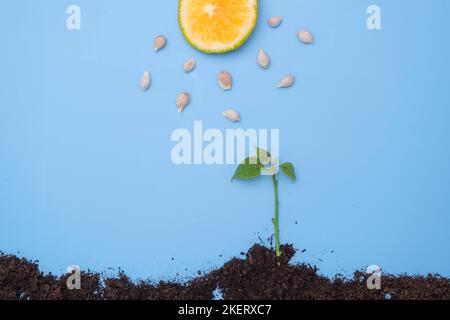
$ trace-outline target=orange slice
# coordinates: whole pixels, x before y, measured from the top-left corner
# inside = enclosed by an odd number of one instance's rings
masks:
[[[258,13],[258,0],[179,0],[179,21],[182,32],[184,36],[191,45],[202,52],[211,53],[225,53],[239,48],[248,38],[251,34],[256,24]]]

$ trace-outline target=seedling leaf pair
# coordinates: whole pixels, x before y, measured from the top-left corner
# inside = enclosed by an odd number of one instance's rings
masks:
[[[275,233],[276,253],[278,257],[281,256],[279,233],[279,219],[278,182],[277,178],[278,168],[273,167],[277,161],[273,160],[271,154],[262,148],[257,148],[257,157],[249,157],[240,164],[236,170],[232,180],[249,180],[257,178],[262,175],[262,171],[269,172],[272,178],[275,194],[275,215],[272,221],[274,225]],[[280,165],[279,167],[283,173],[294,181],[296,180],[296,175],[294,166],[291,162],[287,162]],[[268,165],[272,166],[269,170],[264,168]]]

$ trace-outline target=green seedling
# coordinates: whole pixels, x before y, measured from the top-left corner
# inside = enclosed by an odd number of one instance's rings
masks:
[[[274,217],[272,220],[275,232],[276,255],[280,257],[282,253],[280,249],[279,217],[279,205],[278,184],[278,180],[277,176],[280,168],[283,173],[294,181],[296,180],[295,170],[293,164],[288,162],[282,164],[278,166],[278,159],[273,159],[270,153],[263,149],[257,147],[257,156],[247,158],[240,164],[236,170],[232,180],[249,180],[257,178],[261,176],[270,176],[273,182],[275,199],[275,212]]]

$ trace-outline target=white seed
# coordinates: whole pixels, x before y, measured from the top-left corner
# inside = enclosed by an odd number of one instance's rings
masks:
[[[270,67],[270,57],[261,49],[259,49],[258,59],[258,63],[262,68],[267,69]]]
[[[147,91],[149,89],[151,82],[151,77],[149,71],[145,71],[142,77],[141,78],[140,82],[140,86],[143,91]]]
[[[283,77],[278,84],[278,88],[287,88],[291,87],[294,83],[295,82],[295,78],[291,75],[287,75]]]
[[[167,42],[165,37],[161,35],[159,36],[157,36],[154,40],[154,48],[155,52],[156,52],[165,47],[166,43]]]
[[[257,150],[259,159],[264,166],[265,166],[271,163],[272,160],[271,157],[270,153],[266,150],[259,148]]]
[[[273,28],[275,28],[277,27],[282,23],[283,19],[281,16],[274,16],[276,17],[271,17],[268,21],[269,26]]]
[[[180,113],[189,105],[190,101],[190,97],[189,93],[185,92],[183,92],[179,94],[176,100],[176,104],[177,108]]]
[[[240,114],[235,110],[233,109],[229,109],[221,114],[229,120],[233,122],[240,122],[241,118]]]
[[[225,90],[230,90],[232,87],[232,77],[230,73],[226,71],[223,71],[219,73],[218,78],[218,83],[222,90],[227,91]]]
[[[312,34],[309,31],[305,30],[301,30],[297,35],[300,41],[306,44],[313,44],[314,42],[314,38]]]
[[[196,61],[195,58],[191,58],[191,59],[186,62],[185,62],[184,66],[184,70],[187,74],[188,73],[195,69],[196,65]]]

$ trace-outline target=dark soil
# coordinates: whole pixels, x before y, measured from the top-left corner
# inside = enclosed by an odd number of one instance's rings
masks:
[[[156,283],[148,282],[133,282],[123,272],[114,278],[102,279],[100,274],[88,272],[81,273],[82,290],[68,290],[66,286],[67,275],[57,276],[42,273],[36,263],[10,255],[0,255],[0,300],[58,300],[63,299],[92,300],[105,299],[110,300],[125,299],[141,300],[145,299],[156,300],[211,300],[215,289],[220,288],[224,299],[242,299],[246,300],[263,299],[284,299],[288,300],[321,299],[381,300],[388,299],[443,299],[450,300],[450,279],[434,275],[424,276],[394,276],[382,274],[382,290],[368,290],[366,286],[367,274],[356,271],[352,279],[337,278],[331,279],[318,275],[316,268],[304,264],[294,265],[288,264],[295,252],[292,246],[282,246],[283,256],[278,259],[272,250],[260,245],[254,245],[242,259],[235,258],[226,263],[223,267],[185,283],[165,282]]]

